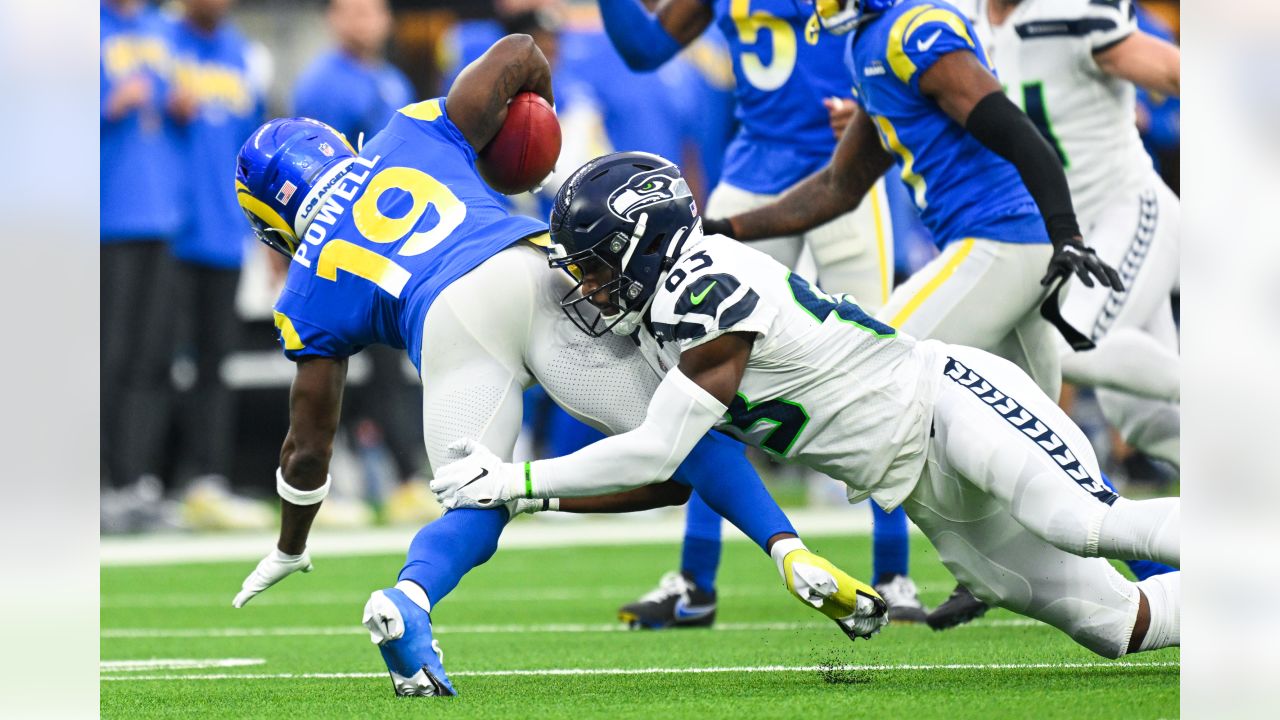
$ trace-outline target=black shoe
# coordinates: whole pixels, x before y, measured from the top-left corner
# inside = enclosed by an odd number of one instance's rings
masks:
[[[888,615],[891,623],[926,623],[927,612],[919,600],[916,585],[908,576],[894,573],[880,578],[873,586],[885,601],[888,607]]]
[[[927,615],[926,622],[933,630],[943,630],[967,623],[985,614],[989,608],[987,604],[977,598],[966,588],[962,585],[957,585],[949,598]]]
[[[674,627],[710,627],[714,623],[716,608],[716,592],[699,589],[687,573],[669,572],[663,576],[658,587],[636,601],[619,608],[618,615],[620,620],[628,624],[631,629],[662,629]]]

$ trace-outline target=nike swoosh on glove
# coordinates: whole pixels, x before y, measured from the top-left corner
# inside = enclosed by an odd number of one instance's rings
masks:
[[[516,466],[503,461],[491,451],[477,441],[463,438],[448,445],[448,451],[465,454],[463,458],[441,468],[429,485],[444,509],[467,508],[490,509],[506,503],[521,496],[516,480],[519,473]]]
[[[1086,246],[1078,238],[1054,244],[1055,252],[1049,263],[1047,271],[1040,283],[1046,287],[1056,280],[1069,278],[1074,273],[1086,287],[1095,287],[1092,277],[1096,277],[1103,286],[1119,292],[1124,290],[1124,284],[1116,270],[1100,259],[1092,248]]]
[[[252,598],[291,574],[298,571],[309,573],[314,569],[307,549],[298,555],[289,555],[275,549],[260,561],[256,567],[244,581],[241,590],[234,598],[232,604],[234,608],[241,608]]]

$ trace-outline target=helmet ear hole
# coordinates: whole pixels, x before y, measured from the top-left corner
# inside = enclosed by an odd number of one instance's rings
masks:
[[[652,255],[661,249],[668,233],[662,232],[657,234],[643,252],[644,255]]]

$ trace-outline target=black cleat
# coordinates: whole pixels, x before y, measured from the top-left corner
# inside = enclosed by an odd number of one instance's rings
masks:
[[[927,618],[927,612],[919,599],[916,585],[908,576],[894,573],[883,576],[874,584],[874,588],[885,601],[888,607],[888,616],[891,623],[925,623]]]
[[[669,572],[663,576],[658,587],[636,601],[623,606],[618,610],[618,618],[632,629],[649,629],[653,630],[669,628],[710,627],[714,624],[716,608],[716,592],[700,590],[688,574],[677,572]]]
[[[926,622],[933,630],[943,630],[967,623],[984,615],[988,610],[990,606],[977,598],[963,585],[957,585],[949,598],[927,615]]]

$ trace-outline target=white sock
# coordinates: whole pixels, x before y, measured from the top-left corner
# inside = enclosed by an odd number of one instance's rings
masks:
[[[779,574],[783,577],[784,583],[789,587],[784,569],[784,558],[793,551],[803,549],[807,549],[804,543],[798,538],[786,538],[775,543],[770,550],[771,557],[775,560]]]
[[[1180,645],[1180,608],[1181,592],[1180,571],[1153,576],[1136,584],[1147,599],[1150,611],[1150,620],[1147,632],[1137,651],[1145,651]]]
[[[1136,501],[1118,498],[1103,517],[1099,532],[1098,554],[1107,558],[1126,560],[1152,560],[1176,567],[1180,566],[1180,499],[1175,497]]]
[[[401,580],[396,583],[394,587],[402,591],[408,598],[425,611],[429,613],[431,610],[431,604],[424,589],[416,583],[408,580]]]

